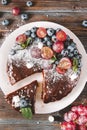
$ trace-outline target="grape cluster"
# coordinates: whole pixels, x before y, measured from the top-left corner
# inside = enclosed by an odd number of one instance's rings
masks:
[[[70,111],[64,114],[64,120],[66,121],[62,122],[61,123],[61,130],[87,130],[87,106],[81,105],[77,106],[73,106]]]

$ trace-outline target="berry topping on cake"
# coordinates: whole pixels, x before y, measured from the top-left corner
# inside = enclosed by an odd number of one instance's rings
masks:
[[[61,41],[65,41],[67,38],[67,36],[65,32],[61,30],[57,32],[56,35],[57,40]]]
[[[56,68],[57,72],[61,74],[63,74],[67,71],[66,70],[70,69],[72,65],[70,59],[66,57],[62,58]]]
[[[37,36],[40,38],[44,38],[47,34],[47,32],[45,28],[41,27],[37,29]]]
[[[51,50],[49,47],[43,47],[41,50],[41,55],[44,59],[48,59],[52,58],[53,54],[52,48]]]
[[[63,42],[59,41],[55,42],[53,45],[53,49],[56,53],[60,53],[64,48],[64,46]]]
[[[27,38],[25,34],[20,34],[16,39],[17,42],[20,43],[20,44],[25,42]]]

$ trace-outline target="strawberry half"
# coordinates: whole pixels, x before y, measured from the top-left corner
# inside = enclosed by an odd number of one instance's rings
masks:
[[[66,33],[62,30],[61,30],[57,32],[56,35],[57,40],[61,41],[65,41],[67,38],[67,37]]]
[[[56,68],[57,72],[61,74],[63,74],[67,71],[66,70],[70,69],[72,65],[70,59],[66,57],[62,58]]]
[[[25,42],[27,38],[25,34],[20,34],[16,39],[17,42],[20,43],[24,43]]]

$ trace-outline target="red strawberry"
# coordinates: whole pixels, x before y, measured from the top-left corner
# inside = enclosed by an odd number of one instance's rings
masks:
[[[27,38],[25,34],[20,34],[16,39],[17,42],[20,43],[24,43],[25,42]]]
[[[53,44],[53,49],[56,53],[60,53],[64,48],[64,46],[63,42],[57,41],[57,42]]]
[[[66,33],[63,31],[61,30],[57,32],[56,35],[57,40],[61,41],[65,41],[67,37]]]

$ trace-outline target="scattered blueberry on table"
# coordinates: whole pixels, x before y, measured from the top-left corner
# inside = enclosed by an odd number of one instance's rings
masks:
[[[1,4],[6,5],[8,4],[8,1],[6,0],[1,0]]]
[[[21,19],[23,20],[27,20],[28,18],[28,14],[24,13],[25,14],[21,14]]]
[[[8,22],[10,21],[6,19],[2,21],[2,25],[7,26],[8,26],[10,22]]]
[[[27,1],[26,4],[29,8],[30,7],[33,5],[32,1]]]
[[[87,20],[84,20],[82,23],[83,26],[86,27],[87,27]]]

